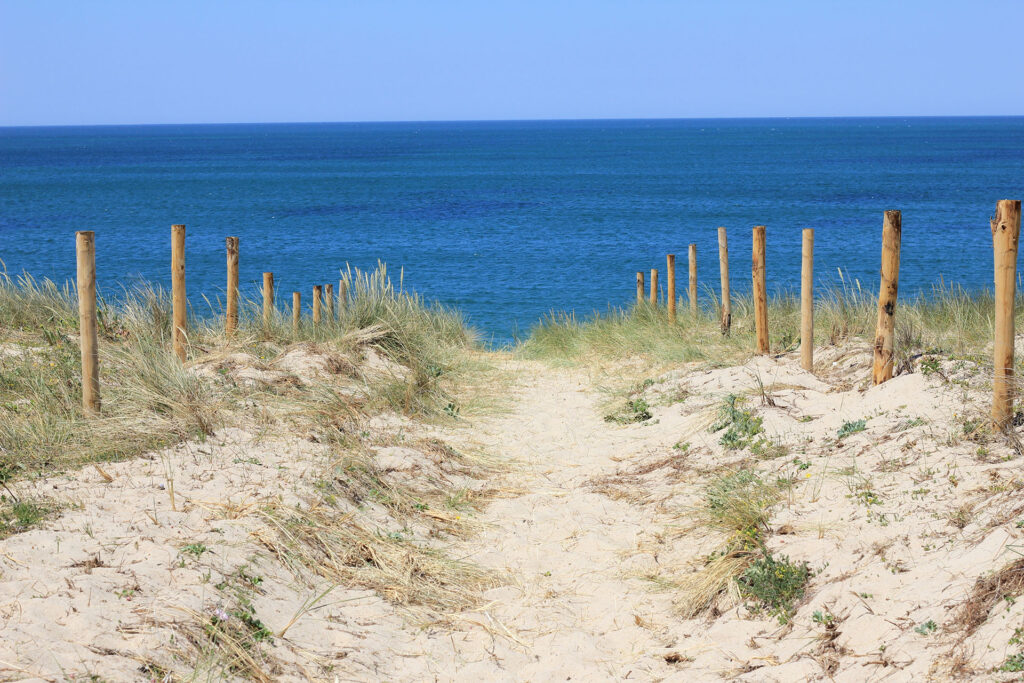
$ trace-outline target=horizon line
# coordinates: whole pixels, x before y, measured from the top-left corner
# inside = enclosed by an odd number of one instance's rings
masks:
[[[729,120],[736,121],[791,120],[908,119],[979,119],[1024,118],[1024,114],[920,114],[898,115],[825,115],[725,116],[657,117],[574,117],[526,118],[439,119],[386,119],[368,120],[242,121],[170,122],[124,123],[100,123],[22,124],[1,124],[0,129],[51,128],[98,128],[159,126],[225,126],[248,125],[327,125],[342,124],[353,125],[376,124],[435,124],[458,123],[512,123],[585,122],[684,121],[716,121]]]

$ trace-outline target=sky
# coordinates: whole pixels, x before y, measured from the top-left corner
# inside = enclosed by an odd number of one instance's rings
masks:
[[[816,116],[1024,115],[1023,0],[620,0],[362,0],[214,0],[162,2],[101,0],[0,0],[0,126],[27,125],[243,122]]]

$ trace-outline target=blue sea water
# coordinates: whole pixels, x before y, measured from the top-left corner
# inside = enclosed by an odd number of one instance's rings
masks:
[[[768,225],[767,273],[770,287],[795,290],[799,282],[801,228],[816,228],[816,273],[819,283],[835,283],[838,267],[872,291],[877,289],[883,209],[903,210],[901,293],[925,290],[940,278],[975,290],[991,286],[993,266],[989,221],[997,199],[1024,197],[1024,117],[993,118],[767,119],[130,126],[106,127],[0,128],[0,256],[8,270],[62,281],[75,275],[74,231],[96,230],[99,288],[110,295],[139,279],[167,285],[170,278],[170,225],[187,223],[187,288],[197,312],[224,289],[224,236],[240,236],[242,287],[255,296],[263,270],[273,271],[281,294],[336,280],[344,264],[371,269],[379,258],[404,271],[405,287],[461,309],[487,340],[501,344],[522,333],[549,310],[573,310],[582,315],[633,299],[636,270],[664,269],[665,253],[677,253],[680,282],[685,281],[687,244],[697,244],[700,285],[718,289],[717,226],[728,226],[733,291],[748,291],[752,225]]]

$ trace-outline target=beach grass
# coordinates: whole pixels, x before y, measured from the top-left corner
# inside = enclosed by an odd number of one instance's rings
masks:
[[[718,299],[709,291],[695,316],[681,300],[676,321],[670,323],[665,307],[643,302],[583,318],[567,313],[551,313],[537,324],[515,350],[521,357],[570,364],[601,362],[638,358],[654,363],[672,363],[698,361],[719,364],[738,362],[754,354],[755,342],[752,299],[749,295],[732,298],[732,323],[729,334],[722,334]],[[991,292],[969,292],[960,287],[938,284],[929,291],[900,301],[896,310],[895,363],[897,368],[915,354],[980,355],[989,353],[993,330],[994,301]],[[858,288],[843,286],[824,289],[815,299],[815,347],[835,345],[851,339],[873,340],[877,315],[877,298]],[[800,301],[797,295],[782,293],[768,299],[769,334],[772,354],[798,349],[800,341]],[[1024,315],[1024,298],[1018,300],[1018,322]]]
[[[350,295],[334,320],[326,318],[316,327],[307,319],[294,330],[289,314],[278,310],[266,326],[257,302],[243,302],[238,330],[225,337],[222,315],[189,317],[186,364],[181,364],[171,350],[171,303],[167,291],[143,285],[99,303],[102,413],[96,420],[82,415],[77,303],[74,288],[25,275],[15,278],[0,273],[0,479],[41,475],[86,463],[127,458],[181,440],[209,436],[247,392],[244,388],[213,381],[194,369],[206,359],[241,351],[270,362],[300,343],[319,344],[343,354],[359,354],[371,348],[394,371],[363,378],[372,408],[421,415],[455,414],[458,403],[452,396],[460,371],[469,366],[476,341],[459,314],[393,286],[383,265],[373,272],[348,271],[344,277]],[[310,390],[300,401],[305,409],[319,400]]]

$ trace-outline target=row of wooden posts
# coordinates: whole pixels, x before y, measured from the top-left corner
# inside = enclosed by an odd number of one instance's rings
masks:
[[[1013,419],[1014,329],[1014,308],[1021,205],[1020,200],[1000,200],[990,225],[993,238],[995,283],[994,373],[992,418],[997,427],[1005,428]],[[878,385],[893,377],[895,318],[902,228],[900,210],[884,212],[878,312],[874,345],[872,375],[873,384]],[[752,233],[752,284],[756,345],[757,353],[769,354],[768,303],[766,280],[766,226],[754,226]],[[802,231],[801,308],[800,356],[802,368],[813,371],[814,321],[813,267],[814,230],[809,228]],[[727,235],[725,227],[718,227],[718,236],[721,296],[720,309],[722,334],[729,334],[732,321],[729,280]],[[668,320],[676,322],[676,289],[675,254],[667,254],[666,259],[666,300]],[[695,244],[689,244],[689,307],[694,318],[698,312],[697,289],[697,252]],[[658,306],[658,269],[650,269],[649,304]],[[645,273],[639,270],[636,274],[636,301],[643,305],[645,297]]]
[[[993,238],[995,283],[994,365],[992,418],[997,427],[1005,428],[1013,418],[1014,309],[1017,258],[1020,227],[1020,200],[1000,200],[990,226]],[[91,230],[76,233],[77,269],[77,289],[79,299],[83,410],[88,415],[99,414],[100,404],[96,300],[95,235]],[[872,377],[875,385],[892,378],[895,319],[901,239],[901,211],[885,211],[883,223],[881,272]],[[185,225],[172,225],[172,340],[174,352],[184,362],[187,329],[185,275]],[[758,353],[769,353],[768,314],[765,258],[766,226],[753,227],[752,276],[756,346]],[[809,372],[813,367],[813,228],[803,230],[801,286],[801,365]],[[226,238],[227,255],[227,283],[225,331],[229,335],[238,327],[238,284],[239,238]],[[313,286],[313,324],[320,324],[324,307],[332,320],[347,302],[346,280],[340,280],[336,307],[332,284]],[[732,327],[726,228],[718,228],[721,293],[720,311],[722,332],[727,335]],[[273,272],[263,273],[263,323],[269,327],[275,310]],[[698,314],[696,245],[689,244],[689,302],[692,315]],[[676,321],[675,258],[671,253],[667,257],[667,305],[669,320]],[[301,321],[301,293],[293,291],[293,328],[298,331]],[[658,305],[657,269],[651,269],[650,303]],[[637,272],[637,302],[644,302],[644,272]]]
[[[95,232],[79,230],[76,234],[77,286],[79,307],[83,410],[88,415],[98,415],[100,411],[100,393],[98,351],[98,334],[95,253]],[[186,358],[187,324],[187,304],[185,270],[185,225],[174,224],[171,232],[172,314],[172,346],[174,352],[183,363]],[[226,335],[231,335],[237,329],[239,316],[239,237],[229,236],[226,240],[227,266],[227,281],[224,328]],[[314,325],[319,325],[325,316],[332,321],[344,310],[348,297],[346,280],[339,279],[337,300],[331,283],[313,286],[312,320]],[[264,326],[269,329],[275,312],[274,272],[263,272],[262,311]],[[301,293],[296,290],[293,294],[293,329],[297,333],[301,326]]]

